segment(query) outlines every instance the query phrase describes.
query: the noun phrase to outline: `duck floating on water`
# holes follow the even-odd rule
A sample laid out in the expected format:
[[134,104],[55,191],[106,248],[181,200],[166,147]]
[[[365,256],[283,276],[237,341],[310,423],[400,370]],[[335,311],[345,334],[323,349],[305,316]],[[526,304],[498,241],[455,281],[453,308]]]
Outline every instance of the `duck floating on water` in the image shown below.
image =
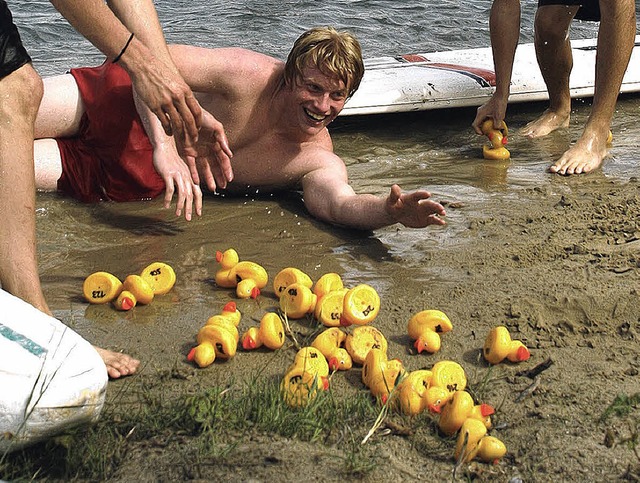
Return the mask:
[[512,339],[508,330],[505,326],[497,326],[492,329],[487,336],[483,348],[483,357],[491,364],[497,364],[506,359],[512,362],[521,362],[530,359],[530,352],[527,348],[521,341]]
[[412,316],[408,323],[408,333],[411,339],[415,341],[414,346],[419,354],[423,351],[430,353],[434,353],[440,350],[441,344],[441,335],[452,330],[452,324],[450,320],[443,311],[436,310],[424,310]]

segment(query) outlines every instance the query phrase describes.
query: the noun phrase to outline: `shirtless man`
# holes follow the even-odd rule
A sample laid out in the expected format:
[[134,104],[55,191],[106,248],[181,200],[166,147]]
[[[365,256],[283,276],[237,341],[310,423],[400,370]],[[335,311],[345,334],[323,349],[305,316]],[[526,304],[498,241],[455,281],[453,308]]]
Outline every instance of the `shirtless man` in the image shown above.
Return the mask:
[[[633,49],[636,29],[634,0],[539,0],[535,21],[535,43],[537,60],[548,90],[550,102],[548,109],[538,118],[519,130],[522,135],[532,138],[542,137],[559,128],[568,127],[571,109],[569,78],[572,67],[572,58],[569,34],[570,24],[574,18],[578,19],[600,21],[597,50],[595,91],[591,112],[581,136],[550,168],[551,172],[564,175],[586,173],[599,167],[607,153],[607,138],[621,84]],[[496,89],[491,99],[479,108],[472,126],[478,134],[482,134],[480,127],[485,119],[492,118],[497,129],[505,118],[515,52],[519,37],[520,21],[520,0],[494,0],[491,11],[490,27],[496,76]]]
[[[171,54],[181,74],[203,107],[224,124],[232,154],[233,177],[225,189],[231,193],[302,188],[305,206],[312,215],[327,222],[358,229],[371,230],[397,223],[410,227],[444,224],[445,209],[438,203],[430,200],[430,193],[422,190],[406,194],[395,184],[387,197],[355,193],[349,184],[345,164],[334,152],[327,126],[336,118],[359,85],[364,69],[359,42],[349,34],[329,28],[317,28],[304,33],[295,43],[286,63],[271,57],[241,48],[208,49],[181,45],[170,46]],[[142,123],[149,135],[149,140],[142,132],[130,92],[123,94],[122,86],[129,85],[127,75],[108,63],[98,68],[72,70],[72,74],[45,79],[45,93],[36,124],[36,138],[51,138],[36,141],[36,177],[39,188],[49,190],[59,189],[85,201],[137,199],[155,197],[178,176],[182,178],[190,174],[177,153],[172,138],[167,136],[158,121],[140,106]],[[227,178],[219,159],[221,145],[207,133],[201,135],[197,144],[199,170],[209,166],[220,187]],[[130,156],[126,152],[115,158],[100,147],[103,141],[113,142],[112,135],[129,124],[133,126],[122,140],[117,140],[115,152],[121,153],[120,145],[148,143],[130,157],[137,162],[122,162]],[[202,201],[197,179],[193,179],[194,202],[197,210]],[[112,117],[108,111],[124,106],[132,122],[120,112]],[[118,87],[105,90],[93,78],[108,80],[103,84]],[[118,184],[123,180],[138,180],[123,190]],[[103,125],[113,117],[116,128]],[[186,202],[178,191],[178,204]],[[101,184],[93,186],[98,178]]]

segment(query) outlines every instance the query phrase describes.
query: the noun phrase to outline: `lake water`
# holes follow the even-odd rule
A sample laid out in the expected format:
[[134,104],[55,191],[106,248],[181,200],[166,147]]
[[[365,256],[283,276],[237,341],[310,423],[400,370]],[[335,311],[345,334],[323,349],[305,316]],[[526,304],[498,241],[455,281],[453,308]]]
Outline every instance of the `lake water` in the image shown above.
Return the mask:
[[[272,274],[290,264],[311,272],[313,278],[327,271],[339,271],[348,282],[369,281],[382,291],[398,278],[399,267],[413,267],[412,278],[433,281],[455,278],[455,274],[438,273],[435,251],[446,244],[474,243],[462,235],[470,214],[498,209],[516,209],[522,193],[538,187],[556,190],[570,189],[576,183],[621,183],[640,174],[637,154],[639,100],[637,96],[625,96],[619,103],[612,127],[615,137],[611,160],[602,171],[587,177],[569,179],[547,174],[546,169],[579,135],[589,113],[590,100],[576,101],[570,129],[539,141],[510,138],[511,161],[503,164],[481,160],[482,139],[472,132],[473,109],[337,120],[332,130],[336,151],[347,163],[351,181],[356,191],[384,194],[395,181],[408,190],[424,188],[433,192],[435,199],[463,203],[466,210],[449,210],[447,228],[402,231],[390,226],[367,238],[310,221],[295,200],[245,198],[237,200],[207,197],[202,218],[190,224],[161,209],[161,202],[85,205],[50,194],[38,194],[38,231],[42,277],[50,305],[63,320],[84,327],[86,319],[117,322],[122,316],[106,308],[87,307],[78,296],[83,278],[93,271],[106,270],[123,277],[158,259],[171,263],[180,277],[177,292],[195,321],[204,321],[222,299],[212,287],[215,250],[235,246],[242,258],[262,262]],[[157,0],[157,7],[168,41],[210,46],[244,46],[284,59],[294,40],[308,27],[327,24],[351,30],[361,40],[365,57],[489,46],[489,0],[398,2],[394,0],[257,1],[227,2],[196,0]],[[9,3],[37,69],[43,76],[64,73],[69,67],[99,64],[103,56],[68,25],[46,0],[14,0]],[[544,104],[512,106],[507,119],[512,132],[542,112]],[[535,2],[523,2],[522,42],[531,42]],[[591,38],[597,35],[597,23],[573,23],[572,38]],[[83,329],[99,338],[106,326],[90,324]],[[160,309],[151,306],[143,317],[149,319],[160,315]]]

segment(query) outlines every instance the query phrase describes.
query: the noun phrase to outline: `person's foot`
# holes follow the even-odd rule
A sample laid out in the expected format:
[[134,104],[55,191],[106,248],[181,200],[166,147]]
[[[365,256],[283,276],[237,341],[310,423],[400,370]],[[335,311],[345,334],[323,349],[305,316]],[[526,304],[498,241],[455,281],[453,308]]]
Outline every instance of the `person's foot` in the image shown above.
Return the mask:
[[550,172],[566,175],[586,173],[590,172],[601,166],[603,160],[607,153],[607,132],[604,136],[600,135],[599,136],[587,137],[584,135],[549,168]]
[[111,379],[115,379],[126,376],[131,375],[135,373],[140,363],[141,362],[126,354],[115,352],[97,347],[94,347],[106,365],[108,375]]
[[542,115],[519,130],[520,135],[530,138],[535,138],[542,137],[560,128],[564,128],[569,126],[570,113],[564,115],[552,110],[547,109]]

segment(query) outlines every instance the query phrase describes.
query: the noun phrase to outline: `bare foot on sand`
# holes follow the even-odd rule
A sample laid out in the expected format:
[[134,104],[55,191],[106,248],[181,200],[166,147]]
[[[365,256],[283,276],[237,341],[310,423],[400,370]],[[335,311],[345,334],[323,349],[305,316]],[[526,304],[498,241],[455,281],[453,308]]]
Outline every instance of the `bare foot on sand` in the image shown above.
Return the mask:
[[115,379],[126,376],[131,375],[135,373],[140,363],[139,361],[126,354],[103,349],[94,346],[94,347],[104,362],[106,366],[108,374],[111,379]]
[[542,137],[561,127],[568,127],[569,125],[570,113],[562,114],[558,112],[547,109],[540,117],[526,125],[526,126],[519,130],[520,135],[530,138],[535,138]]
[[607,134],[604,136],[601,135],[588,137],[584,135],[549,168],[551,172],[565,175],[587,173],[599,167],[607,153]]

